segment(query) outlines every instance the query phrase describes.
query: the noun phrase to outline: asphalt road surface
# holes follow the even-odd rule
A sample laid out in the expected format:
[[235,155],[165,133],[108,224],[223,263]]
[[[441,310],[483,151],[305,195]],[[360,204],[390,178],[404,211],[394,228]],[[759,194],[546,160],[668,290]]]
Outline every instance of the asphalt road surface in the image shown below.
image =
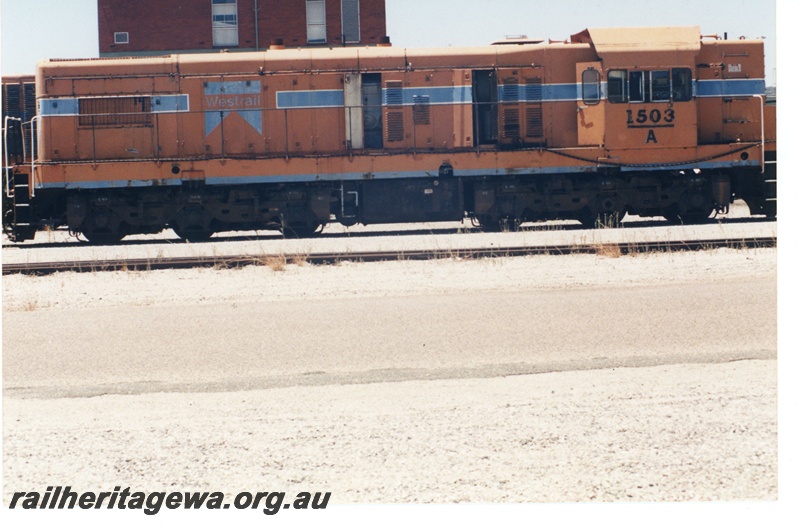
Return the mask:
[[703,286],[694,283],[612,289],[526,290],[421,296],[314,299],[258,303],[104,308],[4,313],[4,392],[15,397],[73,397],[118,393],[230,391],[281,386],[360,383],[439,378],[490,377],[525,373],[685,363],[716,363],[739,359],[772,359],[776,357],[777,281],[769,277],[744,281],[715,281]]

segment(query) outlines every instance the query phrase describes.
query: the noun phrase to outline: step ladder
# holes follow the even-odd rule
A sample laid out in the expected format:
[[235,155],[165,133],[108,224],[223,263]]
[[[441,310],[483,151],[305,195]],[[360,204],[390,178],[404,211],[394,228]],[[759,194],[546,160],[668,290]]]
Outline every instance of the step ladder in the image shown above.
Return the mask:
[[11,201],[12,209],[12,219],[10,231],[8,233],[11,240],[15,242],[19,242],[33,239],[35,235],[35,228],[32,222],[32,211],[30,199],[30,182],[28,174],[24,172],[13,171],[11,175],[12,179],[12,197]]

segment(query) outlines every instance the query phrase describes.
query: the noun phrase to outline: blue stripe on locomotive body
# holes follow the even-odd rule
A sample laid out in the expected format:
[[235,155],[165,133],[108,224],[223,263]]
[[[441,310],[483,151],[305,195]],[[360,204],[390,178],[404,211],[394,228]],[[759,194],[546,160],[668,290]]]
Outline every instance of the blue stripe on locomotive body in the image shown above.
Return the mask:
[[[81,98],[71,97],[61,97],[57,98],[41,99],[38,102],[39,111],[39,115],[43,117],[64,116],[76,116],[80,115],[80,102]],[[149,97],[151,102],[151,113],[171,113],[188,112],[190,108],[189,94],[179,94],[177,95],[157,95]],[[85,99],[110,98],[121,98],[119,97],[81,97]]]
[[61,98],[40,99],[38,106],[38,114],[43,117],[54,116],[77,116],[79,113],[79,106],[77,98],[71,98],[63,97]]
[[[424,87],[386,88],[382,90],[382,102],[384,106],[407,105],[413,105],[419,102],[421,97],[427,97],[427,103],[433,105],[472,104],[472,86],[447,86],[445,87]],[[344,90],[317,90],[315,91],[285,91],[276,93],[276,108],[281,109],[322,108],[337,108],[344,107]],[[397,101],[392,99],[392,93],[400,91],[400,97]]]
[[180,95],[160,95],[151,97],[151,111],[154,113],[165,113],[188,112],[190,107],[189,98],[189,94],[184,94]]
[[766,84],[764,79],[726,79],[722,80],[700,80],[696,82],[695,95],[699,98],[735,96],[764,96],[766,93]]
[[[382,89],[382,105],[387,106],[410,106],[420,102],[421,97],[427,97],[426,103],[433,105],[469,104],[473,103],[473,92],[471,86],[447,86],[443,87],[418,87],[386,88]],[[344,107],[344,92],[340,90],[321,90],[317,91],[302,91],[280,92],[276,94],[277,102],[275,106],[279,109],[319,108],[329,108]],[[498,86],[498,102],[544,102],[575,101],[579,99],[580,84],[543,84],[540,92],[541,98],[530,97],[526,99],[526,90],[520,89],[521,96],[513,98],[505,94],[504,86]]]
[[[434,105],[463,104],[471,104],[473,97],[471,86],[446,87],[416,87],[386,88],[382,90],[382,101],[384,106],[413,105],[419,102],[421,97],[428,97],[427,103]],[[510,87],[503,85],[497,86],[497,101],[501,103],[576,102],[581,100],[581,83],[560,83],[558,84],[542,84],[540,89],[527,89],[523,86]],[[766,91],[765,81],[761,79],[728,79],[724,80],[705,80],[695,81],[693,90],[697,97],[745,96],[764,95]],[[280,109],[344,107],[344,95],[342,90],[321,90],[317,91],[277,92],[277,107]],[[606,95],[606,83],[602,83],[601,90],[604,99]]]
[[151,180],[136,179],[134,180],[116,180],[94,181],[80,181],[61,183],[36,184],[36,189],[61,189],[72,190],[79,189],[83,190],[94,189],[112,189],[135,188],[143,188],[159,186],[179,186],[183,183],[181,179],[168,179],[155,181]]
[[[427,103],[434,105],[465,104],[471,104],[473,98],[471,86],[446,86],[442,87],[422,87],[388,88],[382,90],[382,99],[384,105],[400,105],[406,106],[413,105],[420,102],[421,97],[427,97]],[[391,92],[396,90],[400,90],[402,96],[400,104],[395,101],[389,99]]]
[[333,108],[344,107],[344,90],[312,90],[310,91],[285,91],[276,93],[276,109],[324,108]]
[[[473,97],[472,86],[449,86],[445,87],[408,87],[382,89],[383,105],[413,105],[420,102],[420,97],[427,97],[427,103],[434,105],[471,104]],[[541,89],[533,90],[516,87],[512,91],[502,84],[497,87],[497,98],[499,103],[560,102],[576,102],[580,100],[581,85],[577,83],[542,84]],[[764,79],[726,79],[722,80],[695,80],[693,92],[697,98],[766,95],[766,86]],[[275,105],[279,109],[344,108],[344,90],[312,90],[307,91],[277,92]],[[39,99],[39,116],[79,116],[79,99],[71,97]],[[151,96],[151,112],[156,113],[190,112],[189,94]],[[246,87],[244,82],[214,84],[235,84],[237,93],[259,93],[258,82]],[[395,100],[387,101],[387,93],[394,90],[401,92],[401,103],[397,104]],[[220,85],[207,87],[220,96],[229,90]]]
[[527,86],[514,86],[512,89],[505,85],[498,85],[498,102],[503,103],[526,102],[574,102],[580,100],[580,91],[581,85],[576,83],[542,84],[540,89],[525,89]]

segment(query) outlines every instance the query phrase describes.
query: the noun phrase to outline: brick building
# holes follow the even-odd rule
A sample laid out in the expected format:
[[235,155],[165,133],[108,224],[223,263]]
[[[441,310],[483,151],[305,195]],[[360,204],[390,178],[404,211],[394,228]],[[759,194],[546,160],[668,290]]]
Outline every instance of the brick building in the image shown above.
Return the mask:
[[222,49],[247,51],[267,48],[271,42],[280,39],[288,47],[363,45],[376,45],[386,33],[385,0],[137,0],[98,0],[99,44],[100,56],[144,55],[149,54],[200,52]]

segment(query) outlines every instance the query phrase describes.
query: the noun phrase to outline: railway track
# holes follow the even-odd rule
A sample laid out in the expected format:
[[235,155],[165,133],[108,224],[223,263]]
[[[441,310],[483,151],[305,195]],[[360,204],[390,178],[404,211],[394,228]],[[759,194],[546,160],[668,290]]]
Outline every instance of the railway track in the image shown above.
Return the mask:
[[753,237],[738,239],[711,239],[684,241],[668,241],[527,246],[495,248],[433,249],[390,251],[323,253],[282,253],[251,255],[141,258],[129,258],[98,260],[83,260],[2,264],[2,275],[15,274],[44,275],[59,272],[90,272],[126,270],[133,271],[197,268],[202,267],[233,268],[251,265],[273,266],[288,263],[333,264],[344,261],[367,262],[402,260],[429,260],[433,259],[509,257],[531,255],[594,254],[612,256],[649,252],[692,251],[724,248],[743,249],[776,247],[778,238],[774,237]]

